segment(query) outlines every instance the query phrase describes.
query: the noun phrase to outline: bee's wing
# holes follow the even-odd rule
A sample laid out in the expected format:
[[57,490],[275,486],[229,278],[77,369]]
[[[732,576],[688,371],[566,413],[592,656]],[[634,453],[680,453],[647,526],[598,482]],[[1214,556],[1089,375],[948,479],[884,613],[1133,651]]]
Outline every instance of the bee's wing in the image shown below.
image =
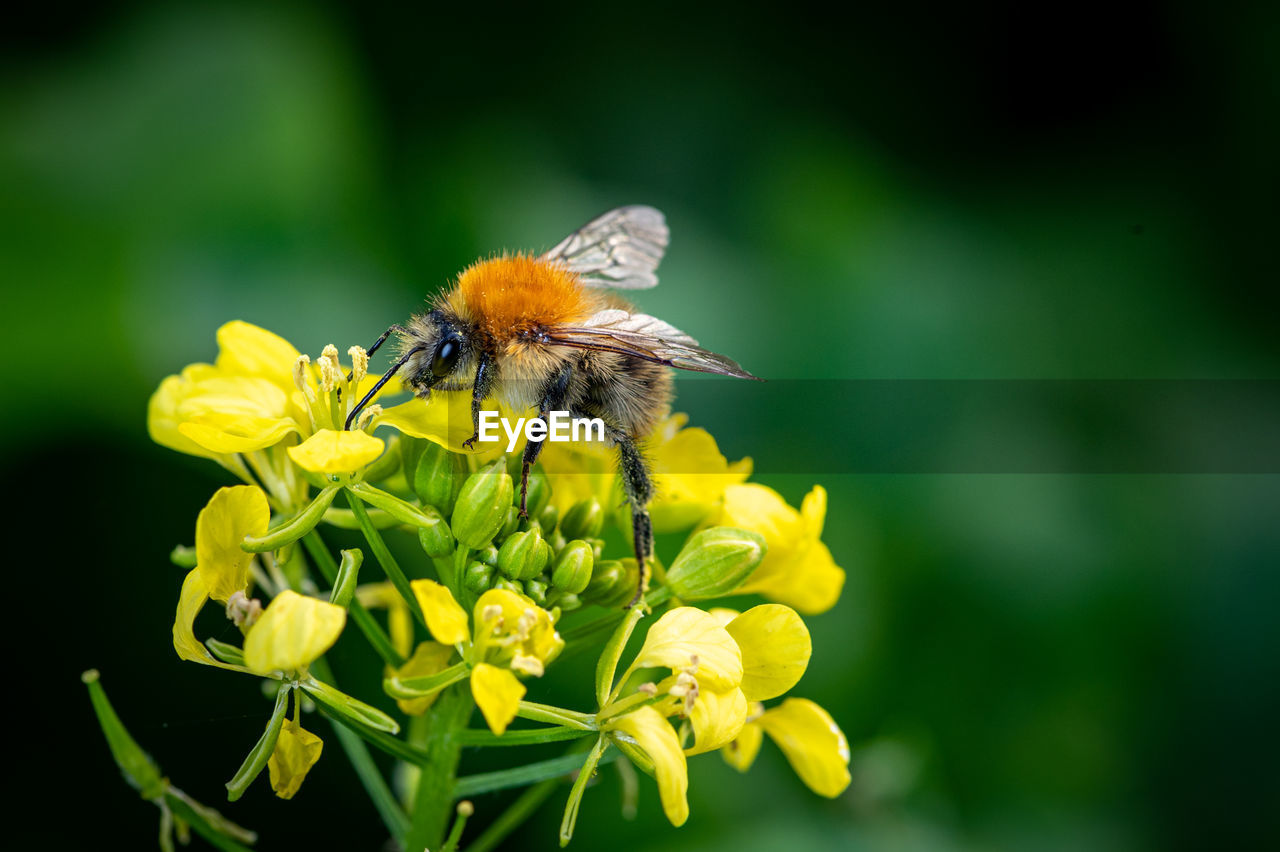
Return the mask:
[[577,348],[618,353],[669,366],[695,371],[752,379],[757,378],[731,359],[699,347],[696,340],[665,322],[649,315],[629,313],[618,308],[598,312],[581,326],[559,326],[545,332],[546,343]]
[[577,275],[584,286],[623,289],[646,289],[657,285],[656,269],[668,244],[669,233],[663,214],[651,206],[633,205],[614,209],[587,223],[540,257],[544,260],[561,263]]

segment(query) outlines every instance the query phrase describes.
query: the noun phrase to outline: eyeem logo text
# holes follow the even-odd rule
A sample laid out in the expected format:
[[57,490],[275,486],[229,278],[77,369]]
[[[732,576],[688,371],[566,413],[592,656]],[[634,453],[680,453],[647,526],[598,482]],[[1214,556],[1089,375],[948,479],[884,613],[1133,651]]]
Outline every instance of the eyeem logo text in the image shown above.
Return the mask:
[[547,420],[540,417],[518,418],[513,426],[510,420],[493,411],[485,410],[480,413],[478,435],[480,443],[499,441],[503,432],[508,439],[507,452],[513,451],[522,432],[527,441],[541,441],[564,442],[586,440],[604,441],[604,421],[599,418],[573,418],[568,411],[550,411]]

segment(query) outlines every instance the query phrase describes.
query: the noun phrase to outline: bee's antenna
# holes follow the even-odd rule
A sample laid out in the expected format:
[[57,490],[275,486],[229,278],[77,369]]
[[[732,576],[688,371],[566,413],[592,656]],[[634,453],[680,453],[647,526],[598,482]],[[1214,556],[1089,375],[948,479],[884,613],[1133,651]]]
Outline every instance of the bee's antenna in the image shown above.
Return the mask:
[[[378,393],[390,378],[403,367],[412,356],[419,352],[424,351],[425,347],[416,347],[404,353],[396,363],[381,376],[377,382],[355,406],[348,415],[345,421],[344,430],[350,431],[353,421],[365,407]],[[386,336],[385,334],[374,346],[375,349]]]
[[[394,324],[384,332],[366,351],[367,356],[372,356],[386,340],[393,331],[397,331],[403,334],[407,334],[407,329],[398,324]],[[354,370],[347,375],[347,381],[350,382],[354,374]]]

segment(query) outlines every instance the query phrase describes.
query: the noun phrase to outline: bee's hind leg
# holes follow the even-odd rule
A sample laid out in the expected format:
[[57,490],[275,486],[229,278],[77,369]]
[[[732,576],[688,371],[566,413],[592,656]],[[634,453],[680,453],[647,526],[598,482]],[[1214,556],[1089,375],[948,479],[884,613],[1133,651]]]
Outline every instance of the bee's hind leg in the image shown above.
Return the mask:
[[647,559],[653,555],[652,524],[647,507],[654,491],[647,461],[642,454],[634,437],[620,429],[609,429],[609,435],[619,450],[620,466],[624,491],[632,512],[633,544],[639,575],[637,589],[627,608],[633,607],[640,603],[648,585]]
[[[566,363],[551,378],[544,387],[541,393],[539,407],[539,416],[545,421],[551,411],[560,410],[565,405],[572,376],[572,367]],[[523,452],[520,491],[519,516],[522,520],[527,518],[527,495],[529,474],[542,450],[545,438],[535,440],[531,439],[527,441]]]

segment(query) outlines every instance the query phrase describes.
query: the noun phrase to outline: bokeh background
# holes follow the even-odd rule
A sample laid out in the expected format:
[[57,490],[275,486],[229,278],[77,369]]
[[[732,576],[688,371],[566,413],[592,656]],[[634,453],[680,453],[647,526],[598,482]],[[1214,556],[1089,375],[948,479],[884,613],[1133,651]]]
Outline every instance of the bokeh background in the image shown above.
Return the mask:
[[[637,821],[621,823],[613,773],[587,794],[576,849],[1131,850],[1253,847],[1277,830],[1278,468],[1243,457],[1230,467],[1088,458],[1109,420],[1089,405],[1015,419],[914,415],[912,406],[864,412],[878,437],[867,441],[856,408],[823,420],[828,401],[865,380],[1275,379],[1276,373],[1277,12],[1275,6],[1087,2],[1034,13],[1014,2],[844,9],[600,5],[503,11],[388,4],[46,4],[5,26],[0,99],[0,337],[8,355],[0,447],[9,511],[6,546],[11,773],[25,788],[4,834],[49,848],[149,848],[157,814],[121,782],[94,725],[78,672],[95,665],[125,721],[179,787],[214,805],[268,712],[251,681],[177,662],[168,639],[181,573],[165,555],[192,537],[195,514],[222,479],[216,468],[147,443],[144,403],[162,376],[215,354],[213,330],[233,317],[268,326],[307,351],[368,342],[479,254],[547,246],[597,212],[627,202],[665,209],[674,234],[661,285],[639,303],[790,391],[795,408],[754,414],[741,392],[716,394],[682,378],[684,409],[713,429],[728,457],[769,457],[759,477],[796,503],[816,480],[831,491],[826,540],[850,576],[840,605],[812,621],[816,657],[798,691],[828,707],[853,743],[853,786],[836,802],[810,796],[770,745],[743,778],[712,757],[691,763],[691,822],[678,833],[666,826],[646,778]],[[261,848],[375,848],[382,827],[335,746],[292,804],[276,801],[261,781],[228,815],[262,833]],[[552,848],[560,813],[551,805],[509,847]],[[934,450],[929,464],[884,462],[885,435]],[[1130,443],[1177,439],[1183,421],[1158,419]],[[368,661],[342,643],[333,662],[350,680]],[[999,465],[999,448],[1030,446],[1013,469]],[[997,454],[989,469],[973,461],[974,437]],[[802,456],[777,451],[817,432]]]

